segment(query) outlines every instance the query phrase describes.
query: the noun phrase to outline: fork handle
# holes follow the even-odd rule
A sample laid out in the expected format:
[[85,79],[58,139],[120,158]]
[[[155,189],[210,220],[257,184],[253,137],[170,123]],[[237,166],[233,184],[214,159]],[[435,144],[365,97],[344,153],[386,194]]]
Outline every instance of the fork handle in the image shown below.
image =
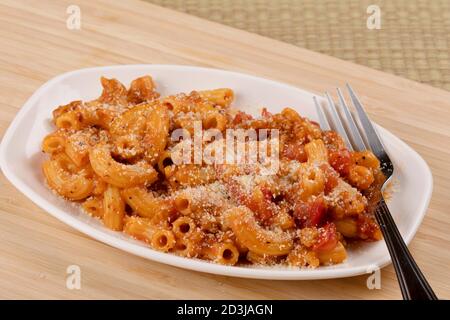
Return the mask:
[[437,297],[414,260],[403,239],[384,200],[382,198],[375,211],[375,215],[383,235],[393,263],[400,286],[401,292],[404,300],[437,300]]

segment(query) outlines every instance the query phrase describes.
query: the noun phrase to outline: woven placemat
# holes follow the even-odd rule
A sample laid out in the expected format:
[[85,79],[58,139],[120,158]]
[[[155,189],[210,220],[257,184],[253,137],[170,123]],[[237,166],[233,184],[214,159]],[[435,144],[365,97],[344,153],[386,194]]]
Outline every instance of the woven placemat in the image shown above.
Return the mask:
[[[361,64],[445,89],[450,91],[450,0],[387,0],[383,1],[371,0],[144,0],[152,3],[184,12],[221,23],[283,41],[312,50]],[[381,30],[371,30],[367,29],[368,5],[377,4],[381,10]]]

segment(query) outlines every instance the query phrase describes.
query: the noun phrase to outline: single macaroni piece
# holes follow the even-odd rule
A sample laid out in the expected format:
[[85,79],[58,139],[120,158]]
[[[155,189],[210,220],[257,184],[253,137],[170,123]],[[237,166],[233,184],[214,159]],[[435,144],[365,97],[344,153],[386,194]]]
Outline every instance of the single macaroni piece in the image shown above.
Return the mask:
[[64,150],[67,137],[67,133],[63,130],[59,130],[50,134],[45,137],[42,143],[42,151],[49,154],[55,154],[60,152]]
[[156,249],[162,251],[167,252],[175,247],[176,243],[176,240],[174,235],[172,231],[171,230],[163,229],[158,229],[154,231],[154,232],[151,239],[151,243],[150,244]]
[[83,202],[82,207],[84,210],[92,216],[98,218],[103,219],[104,215],[103,206],[103,199],[98,197],[90,197]]
[[115,186],[109,185],[104,193],[103,206],[103,220],[106,226],[113,230],[119,231],[123,229],[123,222],[125,215],[125,204],[120,194],[119,189]]
[[213,103],[214,104],[224,108],[229,107],[231,103],[234,99],[234,94],[232,90],[228,88],[220,88],[222,89],[207,90],[199,91],[199,95],[204,99]]
[[230,210],[223,214],[226,224],[230,226],[240,243],[251,251],[263,255],[263,254],[276,256],[289,254],[293,246],[293,241],[289,234],[284,232],[278,232],[270,230],[267,230],[258,225],[252,212],[247,207],[237,207]]
[[173,252],[178,255],[185,257],[189,257],[190,258],[198,256],[200,250],[198,245],[196,242],[189,238],[178,238],[176,241],[175,245],[173,248]]
[[193,219],[185,216],[176,219],[172,224],[172,229],[177,238],[183,238],[187,237],[193,233],[195,232],[196,227],[195,223]]
[[134,216],[129,217],[127,216],[124,220],[124,227],[123,231],[127,234],[136,239],[149,243],[151,242],[153,233],[156,227],[147,219]]
[[172,231],[164,227],[160,226],[156,226],[147,219],[146,218],[132,217],[126,217],[123,231],[128,234],[134,238],[145,242],[149,244],[154,248],[161,251],[167,252],[175,247],[176,243],[175,237]]
[[233,243],[229,242],[225,242],[221,243],[215,243],[208,245],[202,250],[202,254],[206,259],[211,260],[218,263],[228,265],[233,265],[237,263],[239,258],[239,252],[237,248]]
[[[371,151],[349,151],[337,132],[321,130],[318,124],[299,115],[292,107],[273,114],[264,108],[258,118],[233,108],[234,92],[228,88],[194,91],[162,97],[156,90],[157,85],[148,74],[131,81],[128,89],[116,79],[100,78],[103,90],[98,98],[91,101],[74,101],[56,108],[51,115],[56,129],[43,138],[41,148],[47,158],[41,165],[48,187],[62,197],[77,204],[93,218],[101,220],[106,228],[118,231],[156,250],[188,258],[195,258],[230,266],[245,264],[309,268],[342,263],[347,257],[348,244],[357,241],[375,241],[381,239],[381,233],[373,213],[374,204],[379,200],[384,179],[379,161]],[[274,158],[279,165],[270,170],[266,167]]]
[[151,165],[145,162],[141,162],[134,164],[124,164],[117,161],[112,157],[110,147],[107,145],[98,145],[90,149],[89,156],[90,162],[94,171],[106,182],[119,187],[124,188],[139,185],[144,185],[153,183],[157,178],[157,173]]
[[171,201],[155,197],[152,193],[148,192],[145,187],[133,187],[129,188],[123,189],[121,193],[123,198],[125,201],[137,215],[146,218],[151,219],[151,221],[154,217],[157,221],[167,219],[172,212],[174,211],[172,207]]
[[72,173],[64,162],[64,160],[60,158],[54,158],[43,163],[43,172],[49,186],[51,188],[63,196],[71,200],[81,200],[91,195],[94,187],[93,181],[87,177],[83,170],[78,173]]
[[308,162],[312,163],[317,162],[326,162],[328,161],[328,157],[327,150],[324,143],[322,139],[317,139],[308,143],[304,146],[307,156]]

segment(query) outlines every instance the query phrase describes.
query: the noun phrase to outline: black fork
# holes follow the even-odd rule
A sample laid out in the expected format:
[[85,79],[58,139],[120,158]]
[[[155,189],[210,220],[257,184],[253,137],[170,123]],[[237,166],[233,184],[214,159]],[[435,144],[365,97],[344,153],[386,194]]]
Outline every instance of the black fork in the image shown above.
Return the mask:
[[[382,188],[384,188],[391,177],[394,170],[393,164],[388,156],[376,131],[363,108],[353,89],[347,84],[348,89],[352,103],[356,110],[360,126],[358,126],[348,106],[340,89],[337,90],[339,101],[339,108],[346,117],[344,118],[328,93],[325,94],[328,102],[328,112],[331,119],[329,121],[326,114],[323,110],[316,97],[314,99],[321,127],[325,130],[333,129],[340,134],[349,149],[358,151],[370,149],[380,161],[381,169],[386,178]],[[394,221],[386,203],[382,196],[376,207],[375,215],[383,235],[395,269],[399,283],[403,299],[408,300],[438,300],[435,294],[416,263],[405,243]]]

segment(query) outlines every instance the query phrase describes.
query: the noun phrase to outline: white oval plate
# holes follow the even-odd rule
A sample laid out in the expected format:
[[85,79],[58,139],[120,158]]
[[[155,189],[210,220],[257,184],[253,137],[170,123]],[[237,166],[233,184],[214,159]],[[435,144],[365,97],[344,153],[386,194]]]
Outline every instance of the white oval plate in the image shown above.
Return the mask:
[[[60,75],[49,81],[36,91],[20,110],[4,136],[0,151],[0,162],[3,172],[13,185],[39,206],[58,219],[78,230],[98,240],[128,252],[148,259],[183,268],[210,273],[247,278],[296,280],[305,279],[320,279],[346,277],[371,272],[373,268],[385,266],[390,260],[384,241],[362,244],[359,249],[350,250],[347,262],[335,266],[321,267],[313,270],[281,267],[247,267],[225,266],[203,261],[181,257],[156,251],[133,239],[119,232],[114,232],[104,227],[101,222],[88,216],[76,206],[58,197],[45,186],[41,166],[44,156],[40,150],[42,138],[53,129],[50,119],[52,110],[59,105],[66,104],[73,100],[89,100],[98,97],[101,91],[100,76],[113,77],[128,85],[132,79],[149,73],[156,81],[158,91],[163,95],[200,89],[207,89],[221,87],[230,87],[236,92],[236,100],[234,105],[245,111],[255,114],[263,107],[267,107],[269,111],[278,112],[284,107],[289,106],[296,108],[300,114],[314,120],[318,119],[313,104],[312,93],[284,84],[261,78],[233,72],[196,67],[168,65],[122,65],[78,70]],[[389,202],[389,206],[402,235],[408,244],[411,241],[425,214],[432,192],[432,176],[429,168],[423,159],[411,148],[385,129],[378,127],[379,132],[396,169],[394,177],[396,191]]]

